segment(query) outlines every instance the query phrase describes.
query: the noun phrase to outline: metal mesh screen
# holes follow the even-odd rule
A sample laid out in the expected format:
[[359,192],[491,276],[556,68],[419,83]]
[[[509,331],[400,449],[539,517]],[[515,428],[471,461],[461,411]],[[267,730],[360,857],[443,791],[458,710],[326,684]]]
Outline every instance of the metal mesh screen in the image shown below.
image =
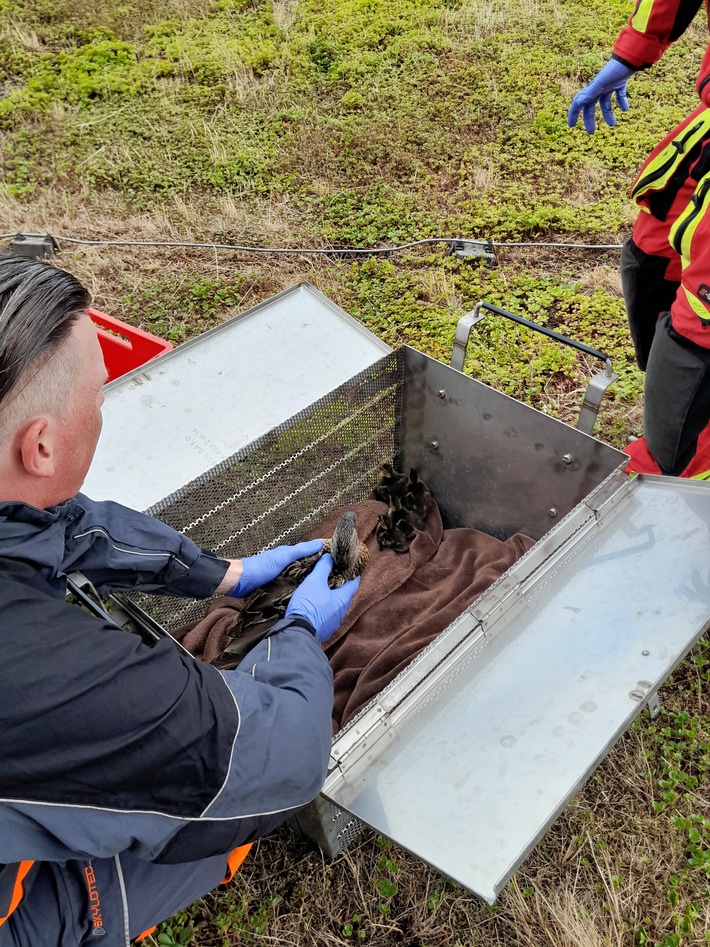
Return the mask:
[[[378,467],[384,460],[397,461],[397,435],[403,380],[403,353],[398,349],[286,421],[147,511],[224,558],[237,558],[285,543],[294,543],[334,510],[367,498],[376,483]],[[137,594],[130,597],[166,630],[203,617],[206,606],[205,601]]]
[[360,820],[339,808],[323,796],[318,796],[314,801],[299,811],[289,820],[292,827],[302,835],[313,841],[327,857],[334,858],[338,856],[354,842],[366,827]]

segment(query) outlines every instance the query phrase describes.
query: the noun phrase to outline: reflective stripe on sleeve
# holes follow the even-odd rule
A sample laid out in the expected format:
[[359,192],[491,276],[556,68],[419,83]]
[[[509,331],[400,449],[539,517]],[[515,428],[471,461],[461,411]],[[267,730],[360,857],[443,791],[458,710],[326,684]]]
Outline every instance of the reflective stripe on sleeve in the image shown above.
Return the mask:
[[653,11],[655,0],[638,0],[635,11],[630,20],[630,25],[639,32],[645,33]]

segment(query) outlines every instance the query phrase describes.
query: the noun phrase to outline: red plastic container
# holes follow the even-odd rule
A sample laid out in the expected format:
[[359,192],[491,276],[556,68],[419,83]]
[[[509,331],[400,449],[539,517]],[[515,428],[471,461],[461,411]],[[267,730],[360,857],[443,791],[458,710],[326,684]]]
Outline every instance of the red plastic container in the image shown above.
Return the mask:
[[93,308],[88,308],[88,314],[97,327],[97,332],[110,382],[111,381],[174,347],[171,343],[125,323]]

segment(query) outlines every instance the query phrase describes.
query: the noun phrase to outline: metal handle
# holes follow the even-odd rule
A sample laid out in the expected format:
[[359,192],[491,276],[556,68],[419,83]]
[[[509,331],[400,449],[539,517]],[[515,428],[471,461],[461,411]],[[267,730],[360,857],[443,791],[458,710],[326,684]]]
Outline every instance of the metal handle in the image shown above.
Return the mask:
[[481,300],[471,312],[463,316],[457,324],[450,365],[458,371],[462,371],[472,327],[483,319],[488,311],[501,316],[600,360],[605,364],[603,371],[593,376],[587,387],[576,428],[590,435],[593,429],[604,392],[618,377],[612,370],[612,360],[604,353],[584,344],[494,305]]
[[93,615],[124,630],[130,630],[131,625],[137,626],[140,635],[146,644],[153,644],[166,638],[171,639],[178,649],[191,658],[195,658],[182,644],[165,630],[145,612],[122,593],[111,593],[108,597],[114,606],[110,614],[103,605],[101,597],[89,579],[80,572],[74,572],[67,576],[67,590]]

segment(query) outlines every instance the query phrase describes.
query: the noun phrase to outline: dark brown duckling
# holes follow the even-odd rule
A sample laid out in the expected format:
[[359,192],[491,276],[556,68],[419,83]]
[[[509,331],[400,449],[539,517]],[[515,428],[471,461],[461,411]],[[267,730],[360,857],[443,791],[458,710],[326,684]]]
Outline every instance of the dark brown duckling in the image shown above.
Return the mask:
[[374,531],[380,550],[390,549],[398,553],[403,553],[408,550],[414,535],[414,531],[411,525],[408,512],[402,508],[401,502],[398,497],[392,496],[389,502],[387,513],[380,515]]
[[424,529],[429,509],[430,492],[428,487],[421,479],[414,468],[410,468],[409,475],[402,500],[402,506],[409,514],[411,526],[415,529]]
[[405,475],[397,470],[388,462],[384,462],[379,469],[378,482],[374,489],[374,493],[375,499],[388,503],[392,496],[402,497],[407,484],[407,479]]

